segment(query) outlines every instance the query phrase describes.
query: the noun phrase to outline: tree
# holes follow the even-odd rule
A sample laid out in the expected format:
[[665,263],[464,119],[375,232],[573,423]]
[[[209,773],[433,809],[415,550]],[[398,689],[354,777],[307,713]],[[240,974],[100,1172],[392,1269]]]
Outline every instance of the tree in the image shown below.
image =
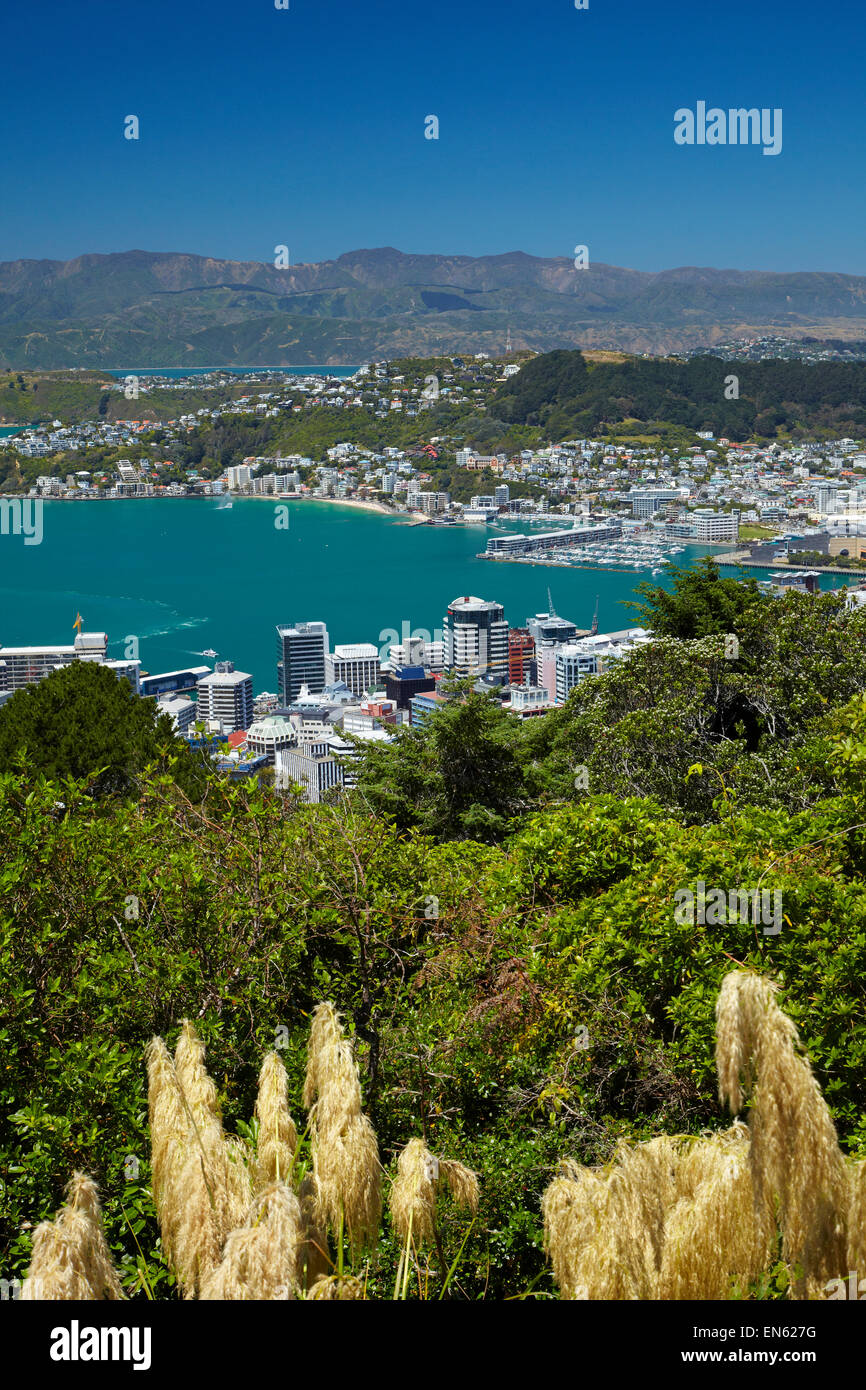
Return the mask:
[[393,818],[400,828],[413,826],[444,839],[469,837],[484,842],[495,842],[503,837],[510,818],[527,804],[519,723],[485,693],[472,691],[468,681],[451,686],[452,701],[430,715],[420,729],[401,730],[392,745],[360,745],[358,788],[370,807]]
[[78,661],[19,691],[0,710],[0,772],[11,770],[23,757],[28,768],[56,781],[68,777],[90,779],[91,793],[100,796],[130,792],[137,774],[150,764],[157,764],[163,772],[170,770],[176,781],[191,795],[203,790],[204,766],[178,738],[168,717],[160,712],[155,701],[138,697],[125,679],[98,663]]
[[721,633],[737,634],[744,614],[765,601],[754,579],[722,578],[718,566],[710,556],[705,556],[693,567],[671,566],[673,591],[646,583],[638,585],[635,591],[645,602],[627,604],[640,618],[641,622],[659,636],[693,639]]

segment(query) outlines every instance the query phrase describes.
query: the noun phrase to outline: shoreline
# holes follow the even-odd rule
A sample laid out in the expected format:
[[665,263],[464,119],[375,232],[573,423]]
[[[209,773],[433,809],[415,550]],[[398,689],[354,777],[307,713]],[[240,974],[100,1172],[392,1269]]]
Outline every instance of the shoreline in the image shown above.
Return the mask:
[[775,563],[753,560],[743,553],[730,552],[717,558],[716,562],[721,566],[732,568],[741,568],[764,569],[783,573],[787,571],[794,573],[801,571],[813,571],[820,574],[830,574],[842,577],[848,576],[866,579],[866,569],[816,565],[812,564],[794,565],[781,561]]
[[98,502],[151,502],[155,501],[188,502],[218,502],[226,496],[235,501],[269,502],[273,504],[312,502],[343,506],[372,512],[387,516],[403,524],[415,525],[428,522],[429,518],[422,512],[399,512],[381,503],[366,499],[323,497],[316,497],[305,494],[280,493],[272,494],[247,494],[228,492],[217,494],[187,494],[180,496],[161,494],[150,496],[129,496],[113,497],[102,494],[92,495],[75,494],[62,496],[32,497],[30,493],[14,492],[0,492],[0,500],[36,501],[69,503]]

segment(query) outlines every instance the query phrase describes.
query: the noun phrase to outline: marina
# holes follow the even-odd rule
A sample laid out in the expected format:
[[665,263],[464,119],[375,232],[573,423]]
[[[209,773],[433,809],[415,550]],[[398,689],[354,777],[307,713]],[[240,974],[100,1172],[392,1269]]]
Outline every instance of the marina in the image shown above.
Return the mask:
[[499,555],[486,553],[479,558],[500,560],[505,559],[517,563],[581,569],[605,569],[624,573],[649,570],[652,577],[657,578],[663,574],[672,557],[684,553],[685,546],[678,544],[665,544],[656,536],[633,537],[627,540],[606,540],[567,546],[568,533],[564,533],[562,546],[525,555],[507,553]]

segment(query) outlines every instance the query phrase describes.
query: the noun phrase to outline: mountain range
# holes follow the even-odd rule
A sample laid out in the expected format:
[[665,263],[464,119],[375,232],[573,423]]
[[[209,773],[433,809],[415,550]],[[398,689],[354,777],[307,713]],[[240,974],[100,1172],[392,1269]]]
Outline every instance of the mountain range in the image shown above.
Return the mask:
[[137,251],[84,255],[68,261],[28,260],[0,262],[0,367],[47,369],[69,367],[133,368],[356,363],[375,358],[457,351],[504,352],[509,333],[513,349],[606,348],[662,354],[765,333],[797,337],[805,334],[850,339],[866,337],[866,278],[836,273],[742,271],[687,267],[649,273],[595,263],[578,270],[569,258],[538,258],[519,252],[483,257],[405,254],[391,247],[349,252],[334,260],[276,268],[274,264],[222,260],[190,254]]

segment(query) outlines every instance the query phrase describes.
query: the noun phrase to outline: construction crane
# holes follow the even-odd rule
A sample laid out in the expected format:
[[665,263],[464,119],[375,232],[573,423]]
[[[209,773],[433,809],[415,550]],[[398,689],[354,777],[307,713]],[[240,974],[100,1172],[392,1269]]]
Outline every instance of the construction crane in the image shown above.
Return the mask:
[[596,602],[591,629],[591,635],[597,635],[598,629],[599,596],[597,593],[596,598]]
[[547,590],[548,598],[548,613],[550,617],[555,616],[555,610],[553,605],[550,587],[548,586]]

